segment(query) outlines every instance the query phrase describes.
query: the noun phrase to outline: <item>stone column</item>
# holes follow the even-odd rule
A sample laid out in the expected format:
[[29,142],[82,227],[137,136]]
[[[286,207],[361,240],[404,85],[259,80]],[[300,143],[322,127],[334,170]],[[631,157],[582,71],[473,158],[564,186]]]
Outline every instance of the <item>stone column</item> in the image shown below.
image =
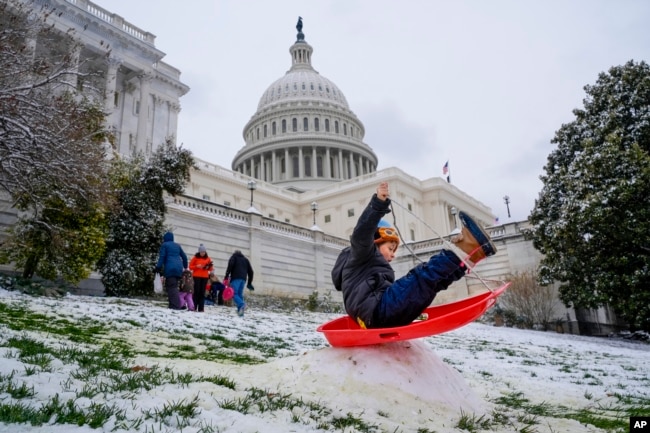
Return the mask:
[[178,118],[178,114],[181,110],[181,107],[179,103],[175,102],[169,101],[169,131],[173,131],[176,135],[177,129]]
[[285,148],[285,169],[284,180],[290,179],[289,170],[292,169],[291,165],[290,156],[288,148]]
[[331,165],[330,160],[331,156],[330,153],[330,149],[328,146],[326,149],[325,163],[324,170],[324,174],[325,178],[330,179],[332,178]]
[[343,171],[343,156],[342,151],[343,150],[339,149],[338,154],[338,171],[339,169],[338,177],[340,180],[344,180],[345,178]]
[[278,168],[277,169],[277,164],[276,151],[274,150],[272,151],[271,160],[271,165],[270,182],[273,183],[276,179]]
[[262,265],[263,261],[262,252],[263,251],[262,244],[264,233],[263,228],[261,224],[263,219],[262,215],[255,213],[249,213],[249,239],[250,251],[247,257],[249,260],[254,272],[253,284],[261,289],[264,287],[264,276],[262,272]]
[[136,148],[144,152],[147,147],[147,143],[148,139],[147,134],[147,128],[149,109],[149,91],[151,82],[153,78],[151,73],[144,72],[138,76],[140,83],[140,96],[138,117],[137,134]]
[[115,94],[117,82],[117,71],[123,60],[113,56],[111,56],[106,60],[107,64],[107,71],[105,85],[105,108],[108,114],[107,119],[110,118],[115,111]]
[[312,169],[312,176],[313,178],[317,178],[317,156],[316,147],[315,145],[312,149],[312,159],[311,163]]
[[301,145],[298,149],[299,170],[299,178],[302,179],[304,178],[304,168],[303,149]]
[[317,230],[313,232],[314,234],[314,256],[316,260],[314,260],[315,270],[314,275],[315,279],[314,286],[322,295],[326,290],[327,285],[332,283],[330,281],[326,281],[324,277],[325,273],[324,268],[325,259],[323,233],[322,231]]

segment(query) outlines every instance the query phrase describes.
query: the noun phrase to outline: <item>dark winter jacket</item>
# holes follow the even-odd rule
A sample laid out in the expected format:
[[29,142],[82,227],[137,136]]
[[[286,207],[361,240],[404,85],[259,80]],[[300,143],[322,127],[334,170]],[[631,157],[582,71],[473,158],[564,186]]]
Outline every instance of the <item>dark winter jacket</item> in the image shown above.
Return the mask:
[[181,277],[184,269],[188,268],[188,259],[182,248],[179,244],[174,242],[174,237],[172,232],[166,232],[163,238],[163,243],[160,248],[159,257],[156,267],[158,271],[162,270],[164,277]]
[[232,280],[241,279],[246,280],[248,277],[248,284],[252,284],[254,272],[250,263],[248,259],[239,251],[235,251],[229,260],[225,275],[226,279],[230,278],[231,282]]
[[381,202],[374,193],[369,203],[361,215],[351,236],[351,246],[343,250],[332,271],[332,279],[336,288],[342,290],[344,303],[347,313],[359,323],[360,319],[368,328],[372,327],[374,313],[381,299],[384,292],[395,280],[395,275],[393,269],[380,253],[374,242],[374,234],[381,219],[384,215],[390,212],[390,199]]

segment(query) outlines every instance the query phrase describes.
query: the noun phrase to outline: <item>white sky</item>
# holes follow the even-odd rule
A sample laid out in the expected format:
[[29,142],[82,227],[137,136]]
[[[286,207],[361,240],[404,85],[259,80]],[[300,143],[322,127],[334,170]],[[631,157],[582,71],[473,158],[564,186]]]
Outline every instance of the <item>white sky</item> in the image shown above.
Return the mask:
[[599,73],[631,60],[650,62],[650,2],[643,0],[492,0],[424,0],[394,1],[386,0],[278,1],[194,0],[182,4],[175,0],[96,0],[101,6],[157,36],[156,47],[167,54],[164,60],[182,71],[181,80],[192,88],[181,100],[178,139],[197,156],[228,168],[236,152],[243,146],[242,128],[254,113],[263,91],[290,68],[289,48],[295,41],[297,16],[303,16],[305,39],[314,49],[312,64],[317,71],[338,85],[366,129],[365,141],[379,155],[379,169],[395,166],[420,179],[442,176],[442,166],[449,159],[452,183],[492,208],[502,223],[508,221],[503,196],[510,196],[512,221],[527,218],[541,187],[539,177],[552,146],[549,142],[561,124],[573,120],[572,109],[583,107],[584,86],[595,82]]
[[[313,424],[292,422],[290,411],[257,412],[254,408],[247,414],[221,408],[219,402],[245,400],[247,388],[255,387],[317,404],[344,418],[349,413],[387,432],[405,433],[425,429],[438,432],[453,432],[462,408],[464,413],[477,418],[484,412],[491,418],[494,399],[519,393],[533,405],[542,405],[572,413],[604,407],[620,407],[613,394],[650,398],[648,385],[650,345],[626,341],[496,327],[474,323],[448,333],[424,339],[359,348],[331,348],[316,329],[319,324],[338,316],[309,312],[274,313],[257,310],[252,302],[243,319],[236,316],[235,308],[207,306],[205,314],[168,310],[158,303],[143,300],[69,296],[59,299],[27,296],[0,288],[0,302],[12,309],[25,308],[71,324],[96,320],[113,330],[104,339],[120,339],[144,352],[151,350],[157,352],[192,344],[200,354],[206,340],[195,340],[191,335],[217,335],[233,341],[252,341],[263,345],[281,338],[283,345],[275,356],[256,366],[200,360],[166,359],[140,355],[134,361],[135,366],[170,368],[175,375],[224,376],[235,382],[235,390],[204,382],[191,381],[185,386],[166,384],[141,392],[108,392],[94,398],[93,402],[125,408],[128,420],[138,419],[144,413],[162,409],[164,405],[198,397],[200,412],[183,432],[196,433],[201,425],[211,425],[219,433],[304,433],[318,431]],[[70,376],[77,370],[76,365],[53,361],[51,371],[26,374],[24,365],[13,348],[0,347],[0,376],[6,379],[12,374],[13,388],[34,387],[36,396],[20,402],[38,407],[58,393],[63,402],[74,398],[85,383]],[[0,431],[15,433],[111,433],[113,425],[110,420],[103,428],[93,429],[87,426],[59,425],[32,426],[0,423]],[[536,415],[538,423],[532,431],[543,433],[599,433],[604,431],[575,421]],[[2,326],[0,336],[3,347],[9,338],[29,338],[53,347],[67,347],[72,344],[45,329],[40,332],[17,330]],[[178,432],[150,418],[129,432]],[[515,414],[508,414],[514,425],[498,425],[499,433],[519,432],[525,425],[517,423]],[[260,352],[250,347],[246,349],[230,348],[260,359]],[[75,401],[81,408],[90,405],[90,399],[80,398]],[[12,401],[8,393],[0,394],[4,405]],[[307,418],[298,408],[292,414]],[[86,345],[79,343],[74,347],[85,351]]]

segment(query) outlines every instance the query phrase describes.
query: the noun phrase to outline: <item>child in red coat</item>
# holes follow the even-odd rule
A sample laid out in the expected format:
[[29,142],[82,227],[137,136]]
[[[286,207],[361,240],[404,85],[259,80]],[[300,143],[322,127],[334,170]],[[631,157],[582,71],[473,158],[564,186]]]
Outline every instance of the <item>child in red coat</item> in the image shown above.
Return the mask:
[[189,265],[189,269],[192,270],[194,278],[194,292],[193,299],[196,307],[196,311],[200,312],[204,312],[206,286],[208,282],[210,272],[213,270],[213,261],[208,255],[204,245],[200,244],[198,251],[192,258]]

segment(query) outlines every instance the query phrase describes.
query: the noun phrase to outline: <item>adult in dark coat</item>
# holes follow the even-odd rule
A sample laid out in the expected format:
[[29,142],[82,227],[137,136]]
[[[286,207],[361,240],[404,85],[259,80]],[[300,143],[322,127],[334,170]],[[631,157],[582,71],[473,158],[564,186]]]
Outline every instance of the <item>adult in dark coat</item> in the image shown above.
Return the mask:
[[170,232],[166,232],[163,237],[163,242],[160,248],[159,257],[155,270],[165,276],[165,288],[168,295],[169,305],[169,309],[177,310],[181,309],[179,294],[179,281],[184,270],[188,268],[188,259],[182,248],[178,243],[174,242],[174,235]]
[[237,312],[239,316],[243,316],[246,307],[243,296],[243,290],[248,278],[247,288],[252,291],[254,288],[252,284],[254,272],[248,259],[244,256],[240,250],[236,250],[230,258],[228,264],[225,276],[225,279],[230,279],[230,285],[233,289],[234,293],[234,301],[237,307]]

